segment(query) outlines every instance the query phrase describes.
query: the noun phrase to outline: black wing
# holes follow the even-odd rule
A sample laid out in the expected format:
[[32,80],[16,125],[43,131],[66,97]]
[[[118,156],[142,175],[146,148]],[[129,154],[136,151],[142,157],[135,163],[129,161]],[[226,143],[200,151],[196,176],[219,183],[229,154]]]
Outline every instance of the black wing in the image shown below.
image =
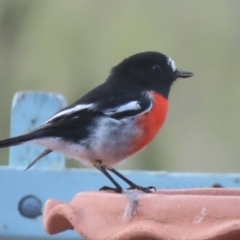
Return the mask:
[[98,117],[110,117],[118,120],[127,117],[131,117],[149,110],[152,105],[152,101],[148,94],[132,91],[129,89],[120,90],[112,87],[110,84],[104,83],[91,91],[82,98],[73,104],[72,104],[53,115],[44,125],[37,130],[39,134],[39,138],[43,137],[62,137],[76,142],[87,137],[91,130],[92,124]]
[[80,99],[74,103],[64,108],[52,116],[46,123],[52,123],[66,121],[71,121],[75,119],[81,121],[87,117],[87,115],[91,115],[88,117],[92,117],[102,115],[108,116],[116,119],[120,119],[126,117],[130,117],[135,115],[140,114],[150,108],[152,104],[152,100],[150,96],[146,93],[141,92],[137,91],[135,92],[130,89],[119,89],[107,83],[104,83],[91,91]]

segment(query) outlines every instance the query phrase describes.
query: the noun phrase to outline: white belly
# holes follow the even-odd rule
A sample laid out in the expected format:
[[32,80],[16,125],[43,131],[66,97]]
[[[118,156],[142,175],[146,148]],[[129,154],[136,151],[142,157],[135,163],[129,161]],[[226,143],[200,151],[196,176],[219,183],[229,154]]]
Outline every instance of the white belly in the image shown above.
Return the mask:
[[83,140],[78,143],[72,143],[69,141],[65,141],[61,138],[46,138],[35,140],[34,143],[41,145],[52,150],[58,151],[63,153],[66,157],[80,161],[84,165],[91,166],[93,161],[101,160],[103,164],[109,167],[115,165],[126,158],[131,155],[131,148],[132,140],[137,137],[141,137],[141,130],[135,126],[134,119],[130,118],[122,120],[117,120],[107,117],[98,119],[92,130],[92,134],[87,139]]

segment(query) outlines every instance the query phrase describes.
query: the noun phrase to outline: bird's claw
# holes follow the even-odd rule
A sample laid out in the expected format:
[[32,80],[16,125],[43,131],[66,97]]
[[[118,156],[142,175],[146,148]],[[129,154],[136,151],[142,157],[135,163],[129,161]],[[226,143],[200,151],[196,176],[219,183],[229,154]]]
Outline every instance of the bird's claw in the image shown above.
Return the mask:
[[[126,189],[128,190],[132,190],[136,189],[141,191],[145,193],[152,193],[154,189],[155,192],[156,190],[156,188],[154,186],[144,187],[138,185],[134,185]],[[123,193],[123,189],[121,188],[116,188],[105,186],[102,187],[98,190],[101,191],[112,191],[118,193]]]
[[121,188],[116,188],[105,186],[102,187],[98,190],[101,191],[113,191],[117,193],[122,193],[123,191],[123,189]]

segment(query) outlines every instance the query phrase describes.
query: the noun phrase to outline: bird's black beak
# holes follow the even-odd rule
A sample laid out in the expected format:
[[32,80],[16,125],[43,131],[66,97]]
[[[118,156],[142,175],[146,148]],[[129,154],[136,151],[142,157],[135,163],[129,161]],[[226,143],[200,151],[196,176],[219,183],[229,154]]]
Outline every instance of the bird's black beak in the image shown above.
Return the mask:
[[176,70],[174,73],[174,76],[177,78],[188,78],[193,76],[193,73],[185,71]]

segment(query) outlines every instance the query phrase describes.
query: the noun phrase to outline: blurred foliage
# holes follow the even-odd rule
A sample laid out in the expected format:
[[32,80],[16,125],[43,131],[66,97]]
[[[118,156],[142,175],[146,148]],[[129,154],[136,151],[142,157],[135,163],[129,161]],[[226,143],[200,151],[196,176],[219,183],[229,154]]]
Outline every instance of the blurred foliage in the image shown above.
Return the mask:
[[[240,167],[239,155],[240,130],[239,126],[240,120],[240,66],[240,30],[239,26],[240,18],[240,0],[214,0],[210,1],[184,0],[126,0],[116,1],[104,0],[100,1],[86,0],[43,0],[39,1],[25,0],[0,0],[0,135],[2,139],[9,135],[11,99],[16,91],[27,90],[34,90],[59,92],[65,96],[70,104],[92,88],[105,80],[111,68],[124,58],[132,54],[148,50],[160,51],[172,57],[180,69],[192,71],[196,74],[193,79],[180,80],[174,85],[170,97],[170,111],[165,125],[156,139],[143,151],[124,163],[122,168],[165,170],[169,171],[222,172],[237,172]],[[1,164],[7,164],[8,150],[0,149]],[[75,161],[70,161],[68,166],[80,166]]]

